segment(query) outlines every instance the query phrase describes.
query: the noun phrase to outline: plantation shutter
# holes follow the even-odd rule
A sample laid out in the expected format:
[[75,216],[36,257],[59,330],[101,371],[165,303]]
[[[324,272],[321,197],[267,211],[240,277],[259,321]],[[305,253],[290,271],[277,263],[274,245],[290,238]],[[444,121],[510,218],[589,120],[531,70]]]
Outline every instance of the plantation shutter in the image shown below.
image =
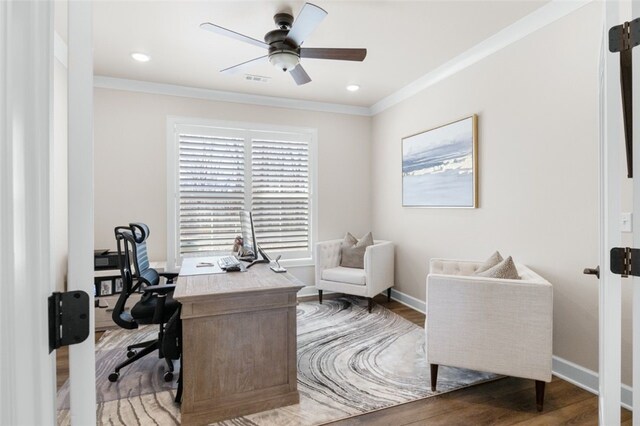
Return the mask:
[[245,139],[236,132],[202,132],[195,133],[179,133],[179,212],[178,240],[180,257],[193,253],[212,251],[221,251],[230,252],[235,236],[240,233],[239,212],[245,207]]
[[196,124],[175,124],[175,151],[170,151],[171,158],[175,159],[175,171],[170,171],[173,190],[169,193],[175,202],[170,214],[176,220],[170,220],[169,231],[175,238],[167,258],[177,266],[181,264],[182,258],[216,252],[230,253],[235,237],[241,234],[239,213],[243,210],[252,210],[256,241],[265,252],[274,258],[280,254],[285,259],[311,259],[311,178],[310,146],[314,134],[308,131],[263,130],[202,125]]
[[309,172],[309,142],[301,135],[273,134],[253,132],[251,144],[251,177],[251,207],[257,241],[266,252],[282,254],[284,258],[303,257],[311,257],[310,238],[310,195]]

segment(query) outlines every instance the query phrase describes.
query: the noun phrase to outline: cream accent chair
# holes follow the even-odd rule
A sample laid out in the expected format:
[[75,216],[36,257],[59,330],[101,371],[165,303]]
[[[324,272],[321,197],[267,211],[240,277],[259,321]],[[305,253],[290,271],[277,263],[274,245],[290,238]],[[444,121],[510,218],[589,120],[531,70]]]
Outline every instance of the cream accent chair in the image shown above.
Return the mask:
[[436,391],[438,365],[445,365],[535,380],[537,410],[541,411],[543,406],[545,382],[551,382],[552,370],[553,290],[551,284],[524,265],[515,264],[521,279],[515,280],[488,278],[472,275],[482,262],[436,259],[431,259],[430,272],[427,278],[426,352],[428,361],[431,365],[431,388]]
[[368,309],[370,313],[373,305],[372,298],[387,289],[387,299],[390,300],[391,289],[394,285],[394,248],[393,243],[389,241],[375,240],[373,245],[366,248],[364,259],[364,269],[340,267],[341,255],[340,251],[342,239],[318,242],[315,247],[315,281],[320,303],[322,303],[322,296],[324,290],[366,297],[368,301]]

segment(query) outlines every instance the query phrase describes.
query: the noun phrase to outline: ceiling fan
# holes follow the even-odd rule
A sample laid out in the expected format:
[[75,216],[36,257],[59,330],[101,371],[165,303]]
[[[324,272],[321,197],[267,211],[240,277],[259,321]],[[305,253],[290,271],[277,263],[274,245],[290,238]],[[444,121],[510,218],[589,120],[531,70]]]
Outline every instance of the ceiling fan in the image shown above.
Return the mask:
[[267,33],[264,37],[264,42],[208,22],[203,23],[199,26],[208,31],[225,36],[263,48],[268,49],[268,54],[222,70],[221,73],[233,74],[244,70],[256,64],[268,61],[277,68],[285,72],[289,71],[298,86],[308,83],[312,80],[300,64],[301,58],[359,61],[363,61],[367,53],[367,49],[341,48],[311,48],[301,47],[304,41],[315,29],[326,16],[328,12],[310,2],[305,4],[294,22],[293,16],[288,13],[278,13],[273,17],[278,28]]

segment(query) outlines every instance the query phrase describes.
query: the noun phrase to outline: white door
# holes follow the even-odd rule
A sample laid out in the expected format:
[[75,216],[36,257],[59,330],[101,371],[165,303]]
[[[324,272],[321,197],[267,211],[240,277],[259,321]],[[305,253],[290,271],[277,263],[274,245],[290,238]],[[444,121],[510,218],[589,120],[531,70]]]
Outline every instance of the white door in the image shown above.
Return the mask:
[[601,425],[620,425],[621,355],[621,277],[610,273],[609,251],[611,247],[619,247],[621,243],[621,232],[619,222],[621,211],[621,185],[624,172],[621,168],[622,142],[622,116],[620,112],[620,96],[619,63],[618,54],[609,53],[608,42],[608,29],[620,23],[619,1],[603,2],[604,15],[600,67],[600,205],[601,209],[600,244],[600,253],[599,330],[599,421]]
[[[621,277],[610,272],[610,250],[614,247],[621,247],[621,187],[623,180],[627,179],[625,142],[624,135],[620,78],[620,54],[609,52],[608,30],[613,27],[640,16],[639,1],[610,1],[604,2],[603,42],[601,58],[600,112],[601,168],[601,204],[601,257],[600,301],[599,420],[602,425],[620,425],[621,381],[621,324],[622,318]],[[637,142],[640,131],[638,116],[640,109],[639,78],[640,73],[639,48],[634,49],[634,73],[636,77],[634,95],[634,141],[633,166],[635,178],[633,182],[633,214],[636,224],[633,231],[634,247],[640,247],[640,146]],[[634,278],[633,311],[633,407],[640,411],[640,278]],[[633,421],[634,425],[640,425],[640,415],[635,415]]]
[[[632,51],[632,66],[634,78],[633,103],[633,166],[634,170],[633,189],[633,216],[636,220],[637,225],[633,229],[633,246],[640,249],[640,85],[640,78],[640,47],[635,47]],[[634,410],[633,423],[634,426],[640,426],[640,277],[633,277],[633,321],[632,325],[633,341],[633,354],[632,358],[633,364],[633,401],[632,405]],[[625,20],[640,18],[640,1],[634,0],[631,5],[631,13]]]
[[2,1],[0,5],[0,272],[2,277],[0,303],[0,425],[55,425],[55,353],[49,354],[48,343],[48,297],[54,289],[51,234],[52,226],[51,174],[53,66],[53,11],[51,2]]
[[[0,1],[0,271],[2,278],[0,307],[0,425],[56,425],[56,373],[55,352],[49,354],[48,339],[48,298],[55,289],[53,257],[53,144],[53,60],[54,54],[53,3],[48,1]],[[68,288],[84,290],[92,296],[93,266],[92,103],[91,7],[89,2],[69,2],[69,48],[69,263]],[[95,387],[93,321],[91,317],[90,336],[84,343],[70,346],[70,362],[72,423],[79,425],[95,424]]]
[[[83,290],[93,297],[94,204],[93,199],[93,87],[92,20],[92,6],[90,1],[68,1],[68,179],[69,245],[68,290]],[[87,340],[80,344],[70,346],[69,353],[71,425],[96,425],[95,347],[94,342],[94,312],[90,310],[90,334]]]

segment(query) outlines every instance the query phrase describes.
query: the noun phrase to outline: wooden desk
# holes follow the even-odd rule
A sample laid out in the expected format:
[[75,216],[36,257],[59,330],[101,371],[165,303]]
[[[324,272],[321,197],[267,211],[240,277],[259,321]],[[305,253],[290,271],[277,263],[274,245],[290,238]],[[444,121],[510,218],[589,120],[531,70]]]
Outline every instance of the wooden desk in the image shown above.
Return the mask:
[[204,424],[298,403],[297,376],[296,294],[304,285],[289,273],[276,274],[265,264],[256,264],[246,272],[202,275],[179,276],[173,297],[182,303],[183,337],[183,377],[182,424]]

